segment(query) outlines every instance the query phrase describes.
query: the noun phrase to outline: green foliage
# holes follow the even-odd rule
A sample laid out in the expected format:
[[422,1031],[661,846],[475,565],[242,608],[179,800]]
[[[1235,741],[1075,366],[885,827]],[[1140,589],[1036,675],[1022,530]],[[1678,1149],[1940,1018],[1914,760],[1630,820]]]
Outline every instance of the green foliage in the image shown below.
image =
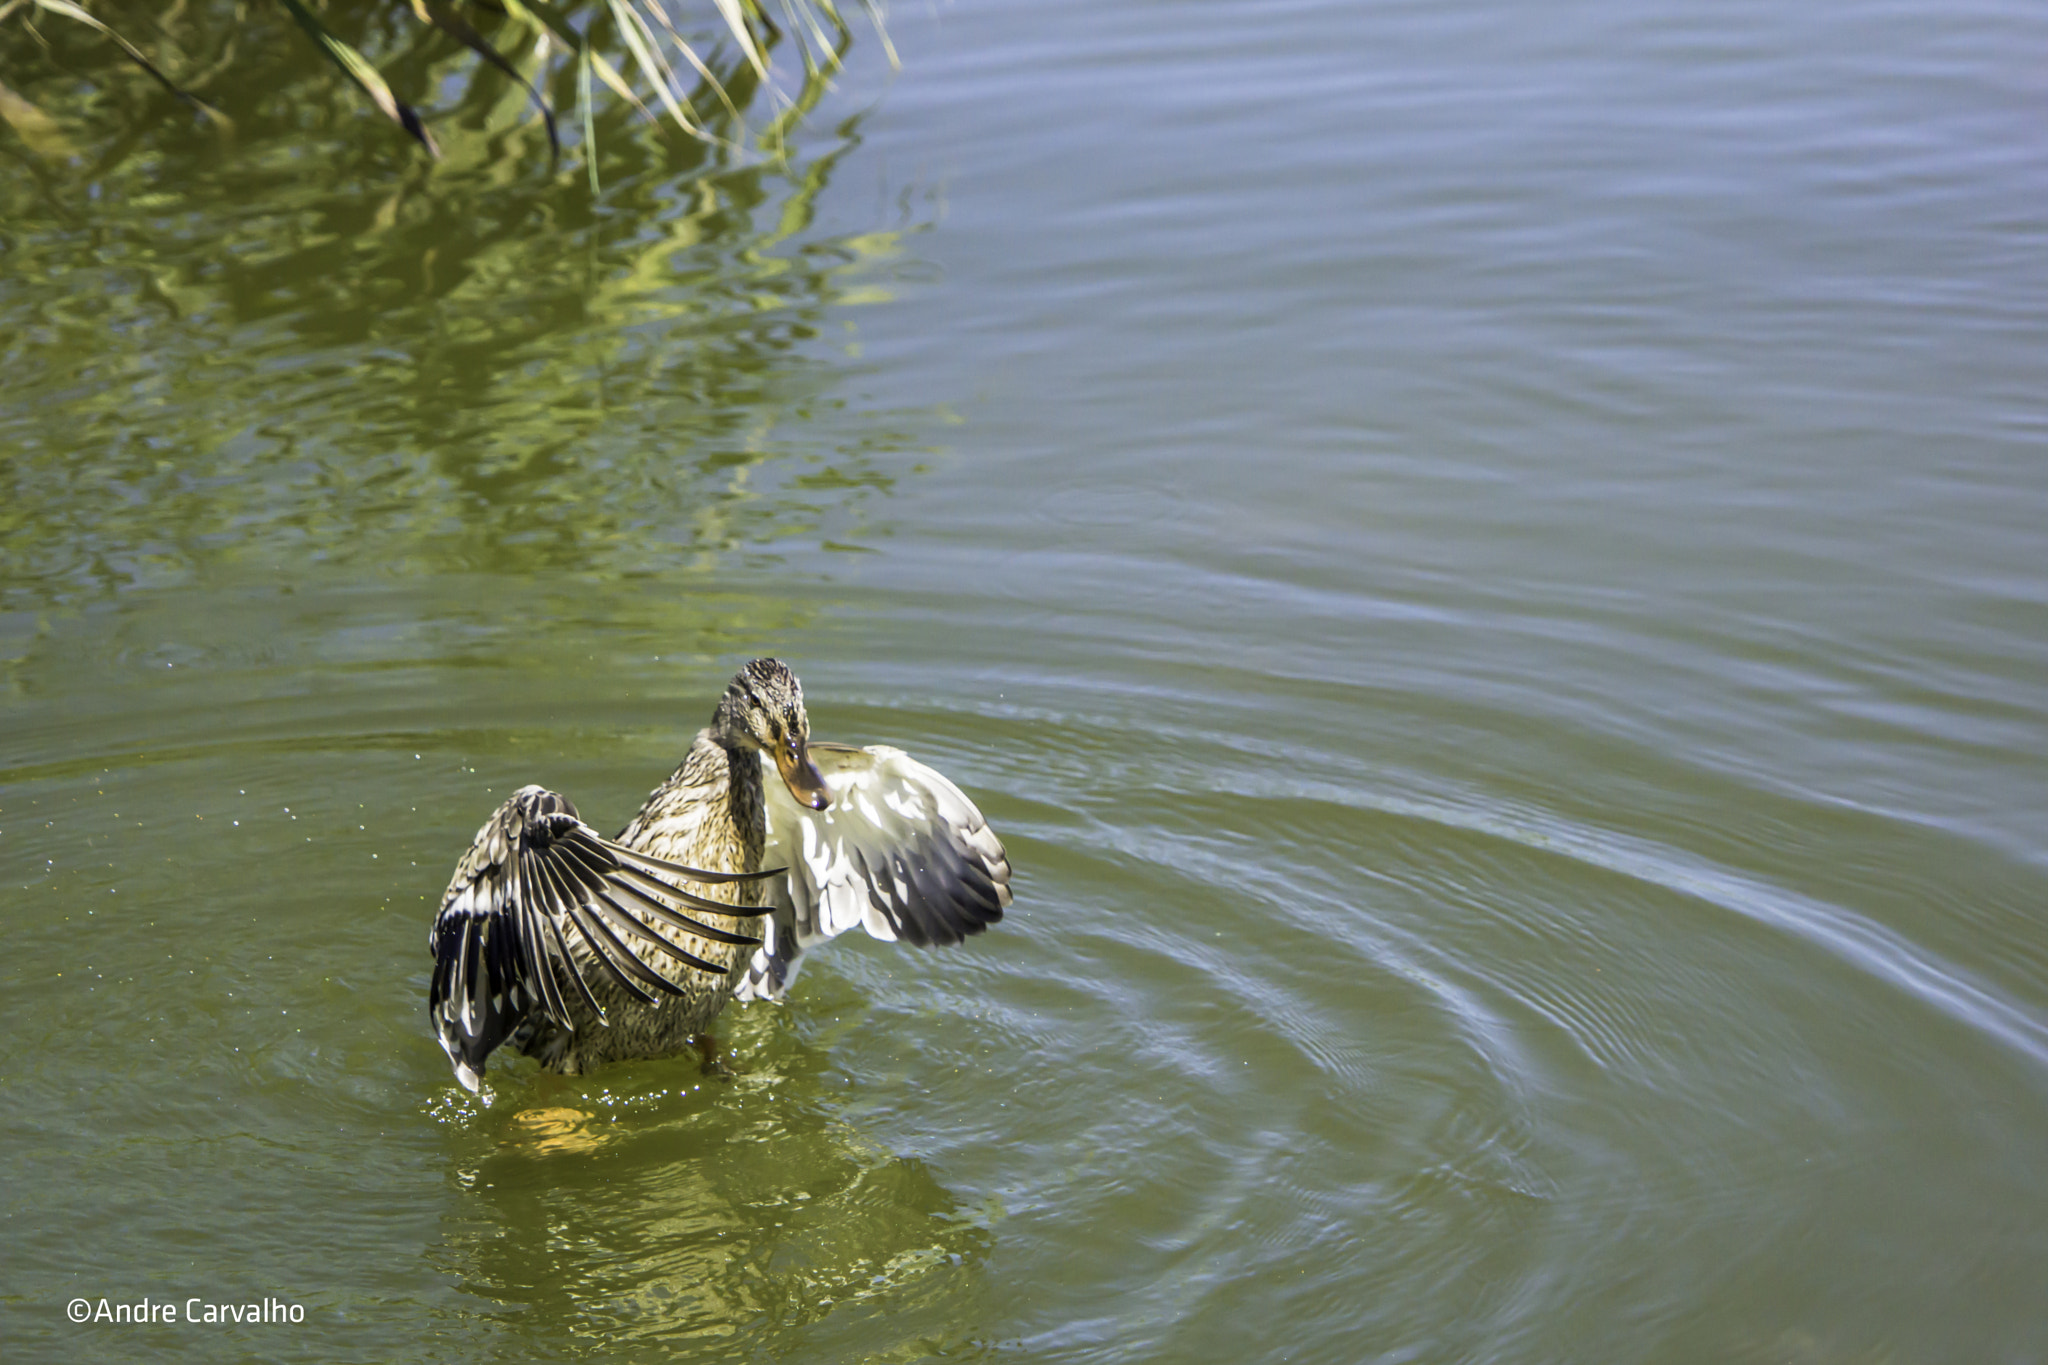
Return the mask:
[[[355,578],[533,570],[592,587],[651,575],[699,583],[793,538],[808,544],[866,539],[862,505],[891,488],[929,416],[861,411],[838,393],[858,306],[889,297],[906,235],[930,221],[911,199],[850,224],[813,221],[834,172],[859,143],[859,120],[803,121],[824,88],[811,76],[771,123],[774,156],[762,156],[740,120],[765,89],[743,53],[718,66],[726,101],[701,82],[691,93],[703,136],[601,95],[562,124],[604,150],[601,190],[573,163],[549,169],[547,131],[529,95],[452,38],[405,15],[354,14],[341,39],[375,59],[393,89],[432,107],[439,160],[390,133],[278,3],[214,0],[164,18],[191,64],[168,72],[235,128],[232,143],[95,31],[69,21],[39,24],[47,50],[15,18],[0,24],[0,73],[31,72],[8,122],[36,137],[0,136],[0,478],[0,616],[157,585],[320,565]],[[592,67],[568,60],[541,67],[532,45],[513,53],[552,106],[569,109]]]
[[[662,0],[604,0],[556,5],[544,0],[480,0],[471,7],[490,35],[450,0],[408,0],[407,5],[361,6],[334,13],[316,0],[276,0],[318,51],[381,111],[434,157],[440,150],[419,105],[399,97],[363,46],[390,52],[394,63],[433,64],[435,54],[421,42],[453,42],[473,53],[480,63],[525,90],[547,133],[552,165],[561,150],[555,110],[542,89],[566,72],[582,115],[585,159],[594,184],[597,173],[590,95],[592,75],[652,120],[631,79],[604,52],[613,43],[624,54],[623,66],[649,88],[681,131],[706,140],[718,137],[699,113],[699,101],[713,100],[738,122],[739,105],[709,58],[678,27]],[[179,0],[163,15],[128,16],[153,30],[166,54],[155,61],[118,29],[72,0],[3,0],[0,27],[10,22],[55,55],[56,49],[35,21],[53,15],[98,33],[148,77],[227,133],[234,125],[201,95],[208,84],[250,75],[235,56],[252,26],[249,0],[225,8]],[[838,65],[850,35],[832,0],[779,0],[789,30],[776,25],[757,0],[710,0],[755,81],[768,84],[768,52],[792,31],[809,86]],[[55,119],[19,94],[0,84],[0,114],[32,148],[49,151]],[[678,77],[676,60],[694,71],[701,84],[691,92]],[[863,0],[878,34],[883,31],[872,0]],[[403,15],[418,21],[419,30],[402,36]]]

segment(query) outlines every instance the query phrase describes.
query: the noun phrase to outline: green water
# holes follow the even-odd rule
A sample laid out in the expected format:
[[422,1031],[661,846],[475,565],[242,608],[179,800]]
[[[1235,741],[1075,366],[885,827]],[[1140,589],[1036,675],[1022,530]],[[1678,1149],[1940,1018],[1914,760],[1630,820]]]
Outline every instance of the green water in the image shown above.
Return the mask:
[[[7,901],[0,1355],[22,1358],[1954,1362],[2048,1358],[2048,144],[2038,134],[2048,16],[2011,2],[1929,6],[1017,5],[969,1],[892,15],[901,73],[865,32],[779,161],[704,151],[607,108],[600,196],[506,96],[448,116],[432,168],[291,41],[275,49],[291,94],[224,88],[234,146],[159,106],[91,105],[9,27],[0,81],[59,112],[76,161],[0,133],[0,889]],[[537,780],[614,830],[676,760],[738,662],[762,652],[793,663],[822,738],[900,744],[958,781],[1002,833],[1018,873],[1010,918],[950,953],[843,939],[811,960],[786,1006],[734,1008],[718,1023],[719,1058],[619,1066],[573,1081],[497,1064],[488,1105],[458,1090],[426,1024],[427,924],[456,856],[507,791]],[[74,1298],[297,1304],[298,1324],[69,1324]]]

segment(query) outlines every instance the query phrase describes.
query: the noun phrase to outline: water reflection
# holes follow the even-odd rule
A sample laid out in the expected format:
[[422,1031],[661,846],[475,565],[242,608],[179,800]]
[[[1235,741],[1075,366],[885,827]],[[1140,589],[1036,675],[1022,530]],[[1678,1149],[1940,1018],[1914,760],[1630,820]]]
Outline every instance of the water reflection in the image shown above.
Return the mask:
[[[853,233],[815,231],[815,204],[859,139],[859,117],[812,129],[801,119],[824,89],[813,79],[774,122],[773,158],[734,149],[749,134],[716,98],[699,101],[720,145],[643,124],[629,107],[606,107],[596,122],[605,186],[594,198],[580,167],[549,169],[543,133],[519,99],[479,101],[480,80],[435,128],[447,155],[439,164],[416,157],[379,120],[330,107],[348,94],[302,43],[256,17],[236,42],[250,74],[208,94],[238,125],[232,149],[146,100],[134,108],[71,92],[81,69],[126,89],[119,55],[77,42],[52,56],[10,49],[6,67],[35,105],[64,116],[72,157],[8,142],[35,174],[0,178],[0,365],[9,377],[0,440],[18,453],[0,471],[0,604],[18,611],[239,563],[265,575],[340,562],[388,572],[563,571],[606,577],[708,567],[719,555],[817,529],[893,483],[887,456],[912,439],[888,414],[850,414],[833,392],[853,325],[840,310],[884,297],[903,238],[929,225],[914,207]],[[723,73],[739,113],[758,92],[742,68]]]
[[592,1345],[658,1341],[756,1358],[818,1344],[827,1325],[857,1319],[866,1341],[893,1334],[902,1346],[925,1339],[971,1305],[992,1240],[990,1209],[968,1207],[921,1162],[882,1151],[844,1119],[830,1092],[846,1086],[825,1050],[798,1037],[786,1012],[748,1007],[721,1020],[722,1053],[708,1066],[688,1058],[613,1068],[573,1081],[517,1067],[494,1072],[488,1108],[451,1093],[441,1098],[455,1192],[440,1245],[427,1249],[431,1274],[449,1276],[487,1304],[482,1320],[518,1304],[547,1326],[548,1344],[559,1349],[561,1327]]

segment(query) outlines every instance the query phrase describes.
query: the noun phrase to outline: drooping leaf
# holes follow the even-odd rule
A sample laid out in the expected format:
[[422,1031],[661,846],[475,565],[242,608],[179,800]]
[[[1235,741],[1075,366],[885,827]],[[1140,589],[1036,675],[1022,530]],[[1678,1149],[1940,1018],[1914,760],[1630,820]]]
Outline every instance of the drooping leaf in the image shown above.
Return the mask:
[[[798,5],[795,0],[781,0],[781,5],[793,28],[798,28],[800,47],[808,70],[833,69],[838,65],[838,56],[831,40],[817,20],[816,9],[809,5]],[[830,17],[843,34],[844,26],[828,3],[820,6]]]
[[646,7],[669,31],[680,53],[712,89],[737,124],[740,120],[739,113],[723,84],[676,29],[658,0],[642,0]]
[[224,114],[177,85],[174,81],[126,38],[71,0],[30,0],[36,7],[86,25],[103,34],[117,44],[125,54],[169,91],[189,104],[218,128],[232,130],[232,123]]
[[[316,45],[362,89],[384,114],[405,129],[433,156],[439,158],[438,147],[413,107],[397,99],[381,76],[360,52],[328,31],[302,0],[280,0]],[[57,0],[35,0],[40,4],[50,4]]]
[[623,40],[646,78],[654,85],[659,97],[679,126],[694,135],[703,136],[703,131],[682,109],[673,92],[673,71],[655,48],[652,33],[626,0],[605,0]]
[[553,111],[535,86],[479,32],[442,0],[412,0],[412,8],[421,19],[460,41],[485,61],[524,86],[543,119],[550,142],[551,164],[560,158],[560,142]]
[[767,76],[766,64],[749,27],[740,0],[712,0],[759,77],[765,82]]
[[658,124],[658,119],[632,89],[615,67],[600,53],[592,48],[587,50],[590,61],[597,75],[616,93],[631,103],[647,121]]

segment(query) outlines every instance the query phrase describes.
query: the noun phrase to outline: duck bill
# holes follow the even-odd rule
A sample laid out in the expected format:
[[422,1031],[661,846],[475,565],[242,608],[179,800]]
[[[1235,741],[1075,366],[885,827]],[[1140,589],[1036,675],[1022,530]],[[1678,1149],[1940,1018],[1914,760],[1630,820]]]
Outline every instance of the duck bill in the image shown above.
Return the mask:
[[776,756],[778,770],[782,779],[795,799],[813,810],[825,810],[830,803],[831,794],[820,771],[808,756],[805,746],[800,743],[780,750]]

